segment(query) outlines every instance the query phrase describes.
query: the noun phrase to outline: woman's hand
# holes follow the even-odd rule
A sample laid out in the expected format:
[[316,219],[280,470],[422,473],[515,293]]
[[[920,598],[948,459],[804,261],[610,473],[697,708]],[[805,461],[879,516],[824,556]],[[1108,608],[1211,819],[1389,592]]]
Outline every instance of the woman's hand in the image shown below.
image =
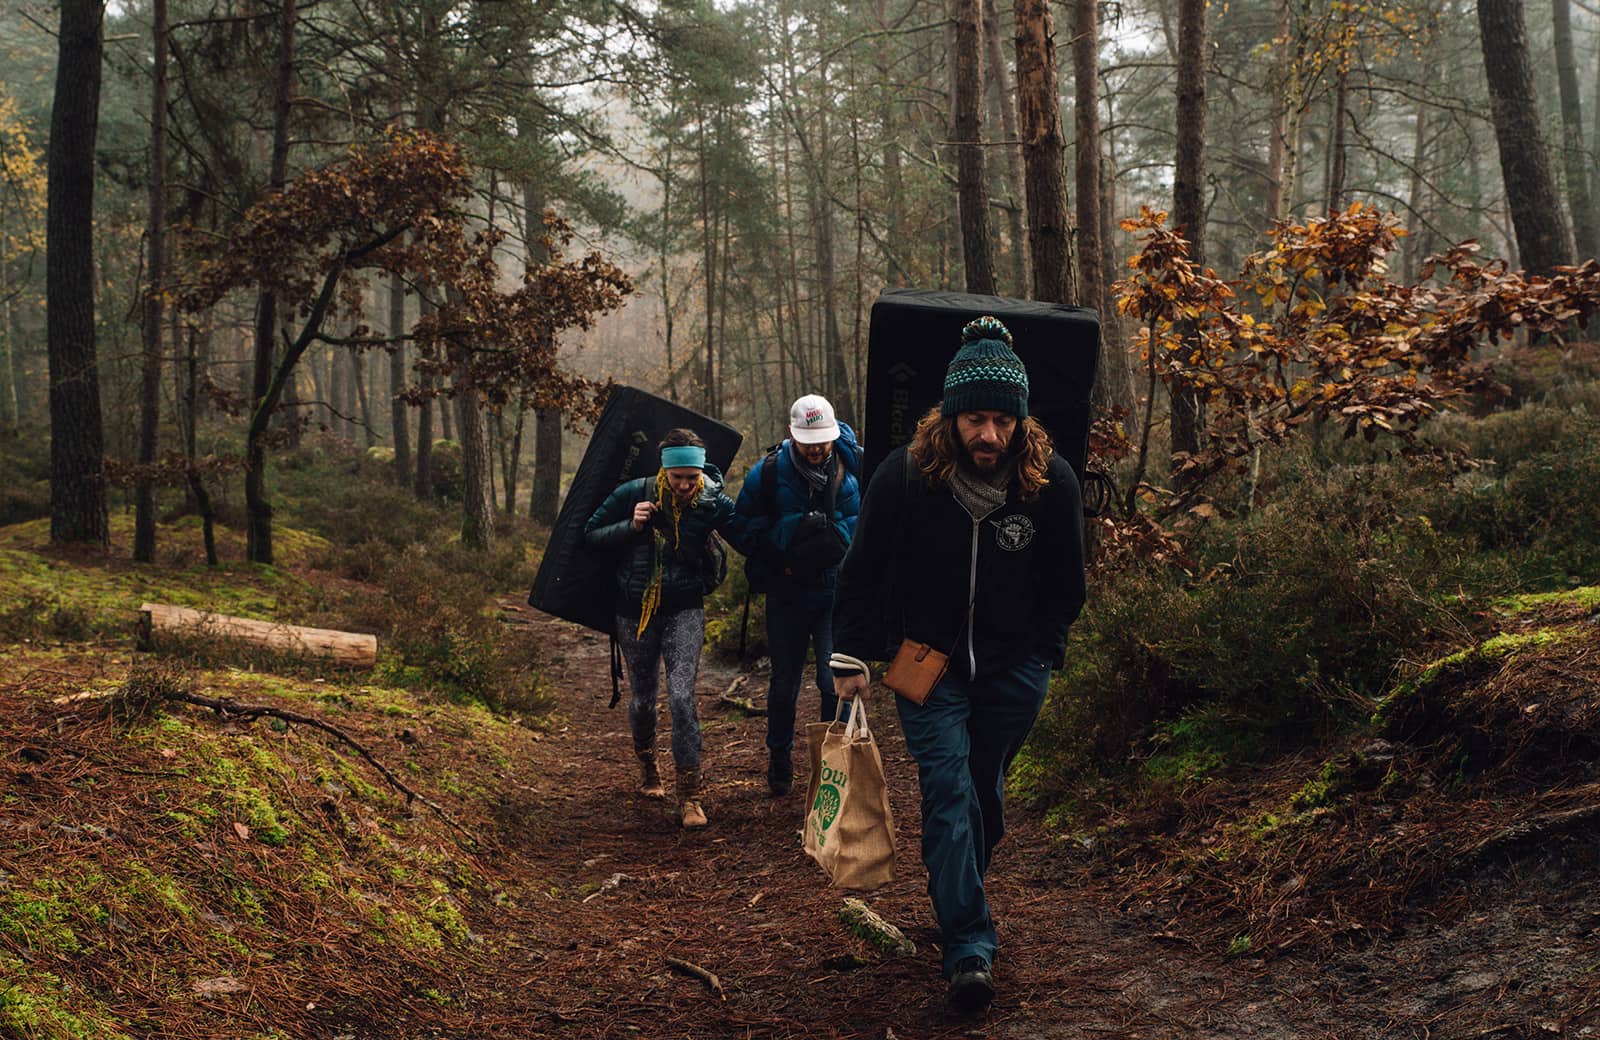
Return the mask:
[[632,528],[636,531],[642,531],[648,523],[657,507],[653,501],[640,501],[634,508],[632,518]]

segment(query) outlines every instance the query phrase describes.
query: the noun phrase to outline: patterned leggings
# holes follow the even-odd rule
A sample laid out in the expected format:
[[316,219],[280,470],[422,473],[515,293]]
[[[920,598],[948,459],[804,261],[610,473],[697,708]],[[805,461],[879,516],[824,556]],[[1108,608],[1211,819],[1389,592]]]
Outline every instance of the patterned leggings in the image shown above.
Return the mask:
[[703,607],[655,615],[641,638],[637,634],[637,618],[617,617],[618,641],[627,666],[632,693],[628,713],[635,749],[650,749],[655,742],[660,664],[665,662],[668,703],[671,719],[671,750],[677,770],[698,770],[701,762],[701,736],[694,695],[705,625]]

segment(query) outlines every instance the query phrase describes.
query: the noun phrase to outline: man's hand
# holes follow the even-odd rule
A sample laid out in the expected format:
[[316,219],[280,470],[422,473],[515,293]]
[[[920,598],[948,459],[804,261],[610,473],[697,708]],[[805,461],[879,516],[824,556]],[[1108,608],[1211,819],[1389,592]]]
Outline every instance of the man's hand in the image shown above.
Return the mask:
[[870,686],[869,678],[864,674],[857,673],[848,675],[836,675],[834,683],[836,696],[842,699],[851,700],[858,696],[866,699]]
[[634,531],[642,531],[649,522],[656,508],[655,502],[647,501],[641,501],[634,507],[631,524]]

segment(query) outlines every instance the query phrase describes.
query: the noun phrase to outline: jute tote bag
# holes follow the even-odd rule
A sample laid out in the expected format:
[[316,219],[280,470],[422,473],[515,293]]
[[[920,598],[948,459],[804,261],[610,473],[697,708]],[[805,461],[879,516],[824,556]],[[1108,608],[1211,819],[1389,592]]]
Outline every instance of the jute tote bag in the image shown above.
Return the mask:
[[[849,722],[813,723],[806,726],[811,765],[802,842],[804,851],[820,865],[836,887],[871,890],[894,879],[894,828],[881,756],[868,724],[864,698],[856,698]],[[848,702],[840,700],[840,714]]]

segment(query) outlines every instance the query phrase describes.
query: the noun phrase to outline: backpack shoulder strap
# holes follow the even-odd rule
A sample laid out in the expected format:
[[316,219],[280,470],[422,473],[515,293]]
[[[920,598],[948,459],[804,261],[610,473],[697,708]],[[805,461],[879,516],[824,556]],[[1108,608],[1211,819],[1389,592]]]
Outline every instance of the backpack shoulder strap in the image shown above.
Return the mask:
[[781,447],[781,443],[770,448],[764,458],[760,480],[760,490],[763,508],[770,513],[777,513],[777,503],[778,457]]

